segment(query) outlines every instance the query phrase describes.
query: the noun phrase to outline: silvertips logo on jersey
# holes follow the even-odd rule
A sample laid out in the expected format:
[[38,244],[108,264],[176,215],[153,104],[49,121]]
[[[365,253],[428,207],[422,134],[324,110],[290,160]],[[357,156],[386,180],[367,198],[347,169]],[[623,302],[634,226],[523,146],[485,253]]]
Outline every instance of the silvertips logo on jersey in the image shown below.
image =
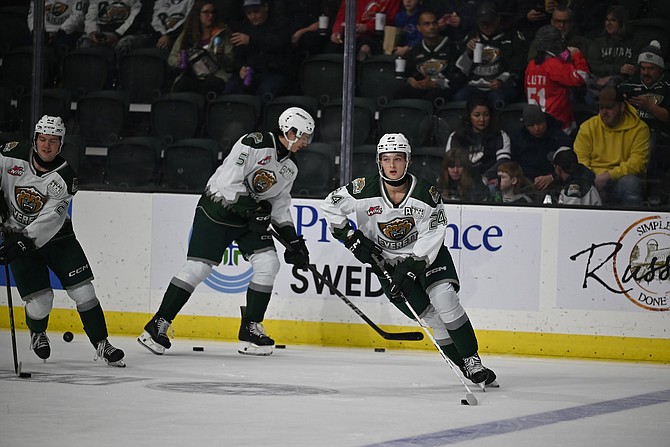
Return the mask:
[[223,260],[219,266],[214,267],[210,275],[204,280],[204,284],[213,289],[219,292],[228,293],[242,293],[246,291],[249,283],[253,274],[253,268],[243,258],[236,244],[231,244],[223,255]]
[[[582,287],[587,288],[595,281],[616,295],[623,295],[636,306],[651,311],[670,311],[670,215],[651,216],[637,220],[624,230],[617,241],[595,244],[571,256],[569,260],[585,262],[585,269]],[[608,276],[611,270],[613,280]]]

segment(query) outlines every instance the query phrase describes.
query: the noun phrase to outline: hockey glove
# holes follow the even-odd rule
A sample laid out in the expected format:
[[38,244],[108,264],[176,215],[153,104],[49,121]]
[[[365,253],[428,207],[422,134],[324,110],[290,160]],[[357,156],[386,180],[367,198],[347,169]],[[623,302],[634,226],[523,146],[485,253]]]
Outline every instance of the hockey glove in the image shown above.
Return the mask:
[[344,243],[347,249],[353,253],[356,258],[362,263],[373,264],[372,254],[379,256],[382,254],[382,249],[371,240],[364,235],[361,230],[356,230]]
[[284,253],[284,258],[286,263],[294,265],[301,269],[306,269],[309,264],[309,252],[307,248],[303,236],[297,236],[296,238],[288,242],[288,247]]
[[271,214],[272,206],[267,200],[261,200],[256,209],[248,211],[247,214],[248,224],[250,231],[258,233],[266,233],[271,222]]
[[396,265],[392,276],[392,280],[389,291],[391,301],[403,301],[405,295],[410,293],[413,284],[416,280],[418,276],[425,268],[425,262],[416,260],[408,256],[408,258]]
[[20,233],[11,233],[4,241],[0,248],[0,264],[5,265],[9,264],[21,255],[35,248],[34,242],[30,239]]

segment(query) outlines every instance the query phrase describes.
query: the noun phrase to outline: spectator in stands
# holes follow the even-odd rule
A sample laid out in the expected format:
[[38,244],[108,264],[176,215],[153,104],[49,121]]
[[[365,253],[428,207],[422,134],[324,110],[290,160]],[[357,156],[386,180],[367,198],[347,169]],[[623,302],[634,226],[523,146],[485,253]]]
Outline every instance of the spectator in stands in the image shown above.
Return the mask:
[[418,27],[419,18],[424,9],[422,4],[422,0],[403,0],[403,7],[396,15],[394,21],[394,26],[400,29],[400,37],[397,45],[393,51],[394,56],[405,57],[410,50],[420,44],[423,38],[422,34]]
[[592,106],[596,104],[599,93],[606,85],[614,86],[627,79],[636,73],[637,69],[634,59],[639,50],[639,45],[633,35],[629,32],[628,13],[623,7],[613,6],[608,9],[605,21],[605,33],[594,40],[590,46],[587,57],[587,61],[591,69],[591,75],[587,84],[588,92],[585,98],[587,104]]
[[604,27],[604,20],[607,13],[607,9],[611,6],[612,0],[573,0],[569,2],[571,10],[574,12],[574,22],[577,33],[591,39],[595,38],[602,34]]
[[95,47],[108,48],[117,50],[117,45],[123,36],[134,33],[138,25],[136,19],[140,13],[142,7],[141,0],[119,0],[112,3],[106,0],[91,0],[85,18],[84,35],[78,40],[78,46],[83,48],[90,47]]
[[[68,51],[74,49],[78,40],[84,32],[84,15],[88,6],[89,0],[45,0],[44,5],[45,10],[44,15],[44,27],[45,35],[44,44],[55,49],[61,57]],[[31,0],[27,21],[28,27],[32,33],[34,26],[34,0]]]
[[628,207],[642,206],[643,198],[643,177],[646,171],[649,155],[650,134],[648,125],[639,118],[634,107],[624,102],[622,94],[615,87],[607,86],[602,91],[598,100],[599,114],[585,121],[579,128],[574,146],[579,161],[596,174],[595,184],[604,203],[609,204],[618,204]]
[[494,117],[494,109],[487,96],[480,94],[474,94],[466,103],[466,108],[460,128],[456,131],[451,133],[446,144],[446,152],[457,149],[461,149],[466,151],[478,176],[486,183],[494,185],[497,177],[497,168],[498,164],[511,158],[510,140],[508,135],[502,130],[498,130]]
[[230,79],[226,88],[226,94],[255,94],[259,96],[266,102],[289,91],[292,82],[297,74],[292,56],[291,37],[288,29],[277,16],[270,17],[268,0],[244,0],[243,6],[246,19],[232,32],[231,41],[234,46],[235,73]]
[[145,21],[150,22],[144,24],[141,31],[137,33],[127,35],[121,38],[118,44],[120,54],[124,54],[136,48],[156,48],[164,51],[166,59],[176,40],[181,33],[186,20],[187,15],[193,6],[195,0],[156,0],[153,6],[153,10],[152,14],[144,14]]
[[484,202],[488,200],[489,194],[488,189],[482,181],[481,176],[477,174],[466,151],[459,149],[455,149],[446,153],[438,180],[437,185],[442,197],[445,201],[474,202]]
[[584,165],[579,163],[576,153],[569,147],[565,146],[550,154],[549,154],[553,165],[559,186],[559,191],[557,203],[568,205],[578,205],[601,206],[602,202],[599,194],[594,184],[595,174]]
[[[375,33],[375,22],[377,13],[381,13],[385,14],[386,25],[394,25],[394,20],[396,15],[401,9],[402,0],[361,0],[356,3],[356,38],[357,60],[362,61],[373,54],[382,54],[382,38]],[[333,25],[332,32],[330,39],[330,44],[327,48],[326,52],[343,52],[344,34],[344,26],[346,10],[346,0],[342,0]]]
[[[550,24],[560,30],[565,46],[578,48],[583,55],[587,55],[591,41],[586,37],[578,33],[574,27],[573,12],[566,4],[558,3],[551,14],[551,19]],[[530,44],[528,54],[528,61],[534,59],[537,54],[536,44],[536,40],[532,39]]]
[[505,161],[498,166],[497,175],[498,187],[500,194],[503,203],[521,203],[526,204],[534,202],[528,193],[533,194],[533,186],[530,180],[526,178],[522,169],[518,163],[514,161]]
[[651,135],[650,160],[647,175],[649,203],[654,205],[661,203],[663,194],[666,200],[670,194],[670,186],[668,182],[670,174],[670,83],[664,75],[665,65],[660,45],[657,41],[653,41],[643,49],[638,58],[639,72],[630,80],[619,85],[619,90],[623,92],[627,102],[635,107],[638,115],[650,128]]
[[574,47],[565,48],[560,30],[552,25],[545,25],[537,31],[536,40],[537,56],[526,66],[525,77],[525,88],[527,101],[532,104],[538,104],[545,111],[560,121],[563,131],[567,134],[572,133],[577,127],[573,110],[570,92],[572,88],[584,86],[588,76],[589,68],[585,59],[578,48]]
[[511,158],[519,163],[525,175],[531,180],[538,191],[546,191],[550,190],[554,181],[553,174],[553,168],[547,155],[564,146],[572,146],[572,141],[561,129],[561,123],[553,117],[543,112],[537,104],[530,104],[525,106],[522,114],[523,126],[511,135]]
[[183,31],[176,40],[168,58],[169,65],[180,70],[180,74],[176,78],[172,87],[173,92],[193,91],[212,97],[222,93],[226,86],[226,81],[230,78],[233,71],[232,46],[229,28],[218,18],[217,9],[213,0],[196,0],[186,19]]
[[496,109],[501,109],[508,103],[513,101],[517,96],[516,81],[522,74],[524,69],[525,47],[524,37],[520,33],[512,31],[505,32],[500,29],[500,17],[495,3],[485,2],[480,5],[477,13],[478,29],[470,33],[466,38],[462,54],[456,62],[456,66],[467,78],[467,85],[455,93],[454,100],[458,101],[467,100],[473,93],[484,92],[489,96]]
[[447,102],[451,97],[455,88],[462,84],[462,75],[456,70],[451,62],[455,59],[456,51],[455,46],[448,37],[439,35],[436,15],[432,12],[426,11],[420,14],[418,22],[418,28],[423,37],[421,43],[413,48],[407,55],[406,70],[408,74],[407,83],[396,92],[396,98],[410,98],[425,99],[433,102],[437,105]]
[[481,0],[423,0],[425,10],[434,12],[438,18],[438,23],[440,34],[448,36],[453,41],[459,41],[465,38],[466,35],[477,28],[476,14],[478,5]]
[[498,0],[499,12],[507,18],[502,20],[502,29],[507,30],[511,29],[521,32],[527,41],[531,41],[537,30],[543,26],[550,24],[550,17],[558,2],[554,0]]
[[275,13],[280,17],[289,28],[291,33],[291,41],[298,63],[312,55],[322,53],[328,40],[329,33],[322,35],[319,29],[319,17],[323,15],[329,18],[329,24],[332,24],[335,15],[335,11],[339,6],[339,0],[323,0],[319,1],[307,0],[294,0],[278,1],[274,1]]

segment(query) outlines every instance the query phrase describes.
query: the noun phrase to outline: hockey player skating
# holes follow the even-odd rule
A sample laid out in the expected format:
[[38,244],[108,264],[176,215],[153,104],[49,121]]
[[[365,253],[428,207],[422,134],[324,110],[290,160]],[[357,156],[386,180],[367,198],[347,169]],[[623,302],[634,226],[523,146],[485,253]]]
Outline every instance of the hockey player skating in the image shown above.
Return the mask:
[[[491,370],[484,367],[478,354],[478,343],[468,316],[460,304],[458,294],[459,286],[458,277],[450,254],[444,243],[447,220],[444,206],[436,187],[406,172],[411,160],[411,148],[405,136],[396,132],[383,135],[377,146],[378,174],[356,179],[334,191],[325,199],[322,208],[334,237],[343,242],[359,261],[372,265],[388,297],[404,314],[413,318],[402,296],[432,328],[439,346],[449,359],[458,366],[466,377],[475,383],[493,384],[497,375]],[[373,261],[373,256],[380,256],[393,280],[388,282]],[[354,215],[359,229],[354,229],[348,219],[350,215]]]
[[45,361],[50,357],[51,351],[49,339],[46,332],[54,295],[50,282],[48,269],[53,270],[71,299],[75,301],[85,332],[96,350],[96,358],[104,358],[108,365],[124,367],[124,352],[110,344],[104,314],[92,284],[93,276],[87,259],[75,235],[67,211],[72,198],[77,191],[77,178],[72,168],[60,155],[66,131],[63,121],[60,117],[44,115],[35,126],[33,145],[17,142],[7,142],[0,150],[0,170],[2,193],[3,225],[4,240],[0,248],[0,264],[10,264],[18,290],[25,303],[26,322],[31,334],[31,348],[37,356]]
[[171,280],[158,311],[145,326],[137,341],[154,353],[161,356],[171,345],[168,335],[172,321],[186,303],[195,289],[222,260],[223,254],[234,240],[243,256],[253,266],[253,275],[246,294],[246,306],[242,306],[242,320],[239,332],[239,354],[270,355],[274,348],[274,340],[265,333],[262,323],[270,299],[274,281],[280,266],[273,239],[267,228],[271,224],[293,250],[286,250],[284,257],[286,262],[301,267],[309,264],[309,253],[303,238],[296,234],[290,211],[291,203],[290,191],[298,173],[293,154],[304,148],[310,143],[314,130],[314,120],[305,110],[292,106],[280,114],[277,132],[255,132],[242,136],[233,146],[230,153],[209,180],[196,208],[186,262],[179,273]]

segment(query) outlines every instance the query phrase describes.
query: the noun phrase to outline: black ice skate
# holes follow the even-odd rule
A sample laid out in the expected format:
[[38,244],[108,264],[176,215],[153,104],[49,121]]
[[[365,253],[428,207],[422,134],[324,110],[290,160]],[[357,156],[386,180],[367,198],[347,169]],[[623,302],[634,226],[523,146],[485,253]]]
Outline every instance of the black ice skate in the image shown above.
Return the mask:
[[144,326],[144,331],[138,338],[138,342],[143,346],[156,355],[160,355],[164,354],[165,350],[171,348],[171,343],[167,333],[170,329],[172,337],[174,337],[170,322],[161,317],[155,316]]
[[[476,353],[471,356],[464,359],[465,365],[460,368],[466,378],[470,380],[475,384],[486,383],[489,376],[488,369],[483,366],[480,359],[479,355]],[[495,373],[493,379],[495,381]]]
[[107,364],[111,366],[122,367],[126,366],[123,360],[124,356],[124,352],[120,349],[116,348],[106,339],[98,342],[97,347],[95,361],[99,358],[104,358]]
[[50,346],[50,342],[48,337],[45,332],[35,333],[31,332],[31,343],[30,348],[34,351],[36,355],[46,363],[46,361],[50,356],[51,351]]
[[271,355],[274,349],[274,340],[267,335],[262,324],[253,322],[246,318],[246,307],[241,306],[242,316],[242,321],[238,336],[240,343],[238,350],[240,354],[264,356]]

